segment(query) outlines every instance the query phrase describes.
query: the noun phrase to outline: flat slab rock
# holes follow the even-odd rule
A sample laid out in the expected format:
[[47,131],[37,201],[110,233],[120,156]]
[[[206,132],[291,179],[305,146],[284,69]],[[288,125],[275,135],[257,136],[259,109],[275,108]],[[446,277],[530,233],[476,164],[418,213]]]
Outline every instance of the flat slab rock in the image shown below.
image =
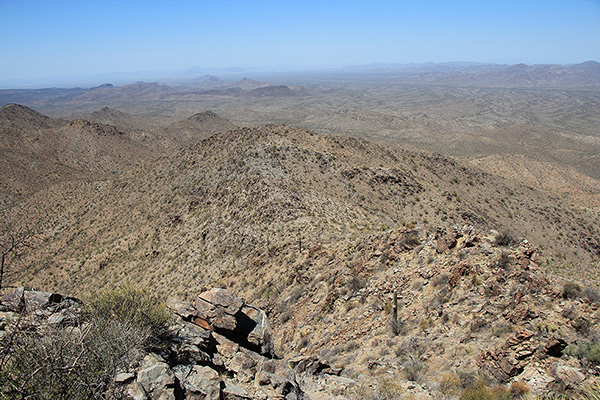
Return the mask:
[[[199,300],[205,301],[211,304],[216,307],[223,309],[224,312],[232,316],[237,314],[244,305],[245,303],[242,299],[235,297],[232,293],[228,291],[223,289],[214,288],[210,290],[202,293],[198,297]],[[198,308],[195,301],[194,307]]]

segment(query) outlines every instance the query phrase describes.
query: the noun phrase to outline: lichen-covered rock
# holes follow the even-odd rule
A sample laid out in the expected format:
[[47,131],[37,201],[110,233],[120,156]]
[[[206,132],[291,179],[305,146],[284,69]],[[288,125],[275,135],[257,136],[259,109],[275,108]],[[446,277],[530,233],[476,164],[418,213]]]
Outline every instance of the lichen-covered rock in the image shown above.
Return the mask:
[[237,316],[244,304],[243,300],[235,297],[229,291],[222,289],[212,289],[200,294],[193,304],[196,311],[193,322],[200,326],[212,328],[222,331],[234,332],[237,326]]

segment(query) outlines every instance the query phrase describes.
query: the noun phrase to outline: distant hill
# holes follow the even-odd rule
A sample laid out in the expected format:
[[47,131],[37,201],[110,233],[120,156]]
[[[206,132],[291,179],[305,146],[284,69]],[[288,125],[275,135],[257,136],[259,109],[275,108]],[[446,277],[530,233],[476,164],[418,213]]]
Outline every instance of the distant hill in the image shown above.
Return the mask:
[[156,130],[155,134],[164,145],[170,148],[176,148],[196,142],[213,134],[224,132],[235,127],[232,123],[211,111],[204,111],[193,115],[185,119]]
[[[270,84],[245,78],[238,82],[231,84],[226,84],[217,77],[209,76],[199,81],[190,81],[190,85],[176,88],[156,83],[147,83],[141,82],[120,86],[115,86],[109,83],[87,89],[46,89],[0,90],[0,105],[17,102],[30,106],[42,105],[46,107],[60,107],[93,104],[113,104],[121,102],[126,102],[178,100],[183,101],[200,100],[205,96],[250,97],[284,97],[304,95],[309,95],[303,88],[292,88],[282,85],[275,86]],[[91,117],[106,120],[109,116],[96,115]],[[144,124],[136,124],[140,126]]]
[[120,174],[132,166],[144,161],[161,156],[182,146],[193,143],[213,134],[234,128],[230,122],[211,112],[198,113],[182,121],[160,128],[149,128],[143,119],[114,109],[104,108],[91,113],[86,117],[69,121],[51,118],[22,105],[8,104],[0,108],[0,204],[8,206],[27,197],[40,190],[62,182],[97,180],[110,175]]
[[226,85],[225,81],[218,77],[213,75],[208,74],[201,77],[190,80],[189,84],[202,88],[213,88],[222,87]]
[[82,116],[82,118],[92,121],[114,126],[124,131],[135,130],[143,130],[150,129],[156,126],[153,119],[147,118],[143,118],[108,107],[104,107],[89,114]]
[[299,90],[293,90],[287,86],[283,85],[276,86],[270,86],[260,87],[252,90],[244,95],[250,97],[291,97],[307,95],[307,94],[303,89]]
[[243,90],[252,90],[258,88],[265,87],[269,86],[269,83],[263,82],[261,82],[254,80],[246,78],[241,79],[243,80],[237,82],[230,85],[228,86],[233,87],[237,87]]
[[[439,227],[471,225],[483,230],[496,229],[544,246],[544,260],[559,260],[563,257],[585,267],[570,270],[595,280],[591,261],[600,257],[600,244],[596,235],[600,223],[591,212],[572,208],[566,199],[503,179],[439,155],[401,150],[351,138],[325,135],[287,127],[270,125],[256,128],[241,128],[211,136],[172,155],[147,162],[105,179],[100,190],[97,185],[87,185],[65,194],[65,189],[54,187],[31,197],[14,210],[15,215],[51,229],[56,220],[74,221],[73,216],[92,212],[94,223],[70,223],[55,240],[61,242],[73,237],[79,238],[55,259],[54,276],[35,268],[22,273],[22,281],[72,292],[88,287],[110,286],[113,279],[135,277],[137,284],[151,284],[157,291],[168,292],[175,281],[181,296],[201,282],[209,283],[221,279],[226,271],[237,271],[245,266],[285,266],[296,248],[307,249],[321,245],[344,247],[351,241],[396,227],[416,227],[432,233]],[[51,248],[40,245],[30,260],[42,259]],[[49,221],[46,213],[55,208],[64,210],[64,217],[52,214]],[[56,270],[64,267],[69,276],[56,275]],[[68,266],[78,264],[82,265],[75,270]]]
[[155,83],[150,83],[138,82],[132,84],[121,86],[114,86],[111,84],[104,84],[100,86],[91,88],[79,95],[72,98],[70,102],[92,102],[115,101],[119,101],[151,99],[159,99],[165,97],[174,91],[173,89],[168,86]]

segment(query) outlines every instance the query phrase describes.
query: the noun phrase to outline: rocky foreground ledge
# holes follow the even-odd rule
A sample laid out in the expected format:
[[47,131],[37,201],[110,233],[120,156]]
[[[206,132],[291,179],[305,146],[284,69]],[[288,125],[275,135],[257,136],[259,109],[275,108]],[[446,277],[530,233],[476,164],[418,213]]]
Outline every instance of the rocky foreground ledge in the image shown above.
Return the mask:
[[[126,398],[139,400],[154,399],[281,399],[292,400],[306,398],[296,379],[296,373],[293,368],[317,368],[321,371],[328,367],[308,357],[299,358],[291,362],[277,358],[274,352],[271,327],[264,311],[252,306],[223,289],[212,289],[200,294],[193,302],[171,301],[167,305],[174,317],[168,333],[168,346],[160,351],[147,353],[139,364],[129,370],[118,372],[114,378],[116,391]],[[82,310],[83,304],[80,300],[54,293],[41,292],[19,287],[5,297],[0,315],[0,336],[8,335],[12,322],[24,315],[35,321],[33,325],[40,331],[59,326],[71,326],[77,330],[78,315]]]

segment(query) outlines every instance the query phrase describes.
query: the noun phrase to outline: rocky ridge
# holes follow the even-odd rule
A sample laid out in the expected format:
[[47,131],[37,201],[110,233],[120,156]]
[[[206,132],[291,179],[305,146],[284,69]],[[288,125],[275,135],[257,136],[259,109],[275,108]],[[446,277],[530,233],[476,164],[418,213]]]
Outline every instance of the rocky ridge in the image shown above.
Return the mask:
[[[274,270],[273,293],[243,285],[235,290],[256,300],[258,308],[222,289],[207,290],[188,302],[170,299],[168,306],[177,317],[170,329],[168,350],[146,355],[138,366],[119,375],[116,380],[135,399],[170,398],[171,394],[212,398],[271,398],[358,399],[361,387],[376,393],[380,381],[390,378],[398,395],[420,399],[459,398],[462,389],[483,378],[507,388],[518,383],[537,396],[574,392],[600,384],[600,360],[578,353],[575,349],[599,343],[600,317],[600,294],[597,289],[569,286],[551,277],[540,263],[540,250],[525,240],[508,241],[496,231],[486,232],[467,225],[433,231],[405,229],[381,233],[341,246],[309,246],[303,256],[305,261],[286,273]],[[75,299],[46,293],[20,291],[44,311],[49,303],[67,304],[42,313],[49,323],[68,323],[76,320],[71,307],[81,307]],[[225,287],[241,276],[235,271],[224,283]]]

